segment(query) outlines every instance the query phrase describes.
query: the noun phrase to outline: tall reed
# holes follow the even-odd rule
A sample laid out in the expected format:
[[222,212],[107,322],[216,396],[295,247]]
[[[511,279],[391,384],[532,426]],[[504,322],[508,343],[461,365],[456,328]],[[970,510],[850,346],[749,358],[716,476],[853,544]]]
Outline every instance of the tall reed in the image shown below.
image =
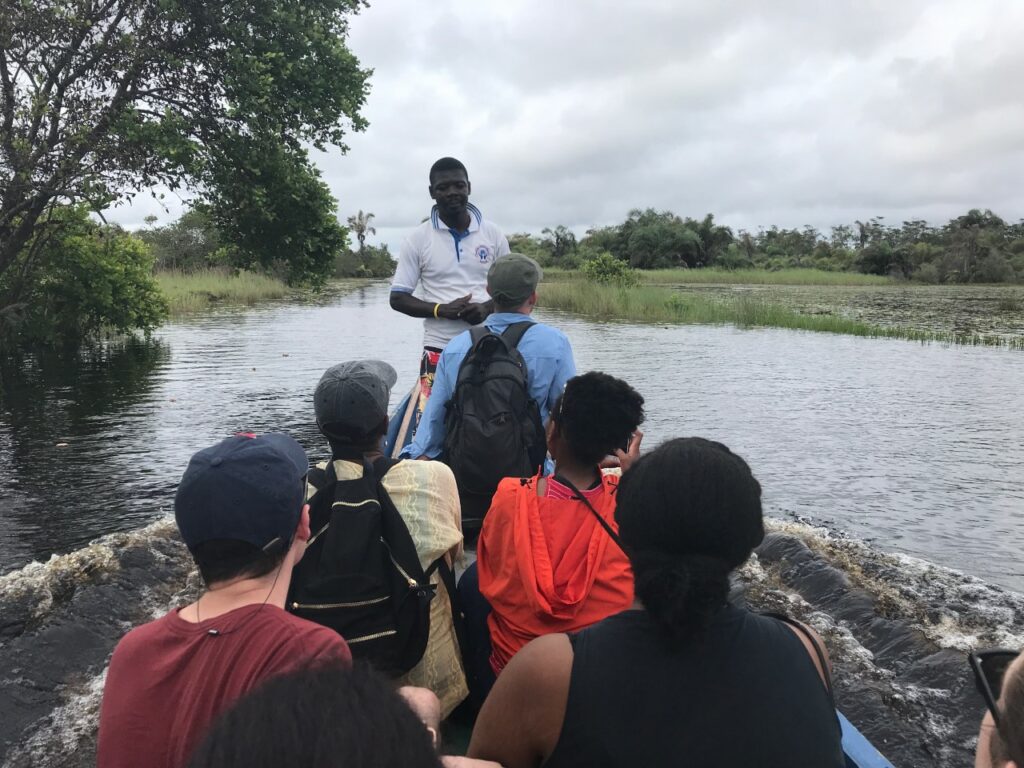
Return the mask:
[[161,271],[156,274],[158,285],[168,300],[171,314],[184,314],[205,309],[216,303],[254,304],[260,301],[284,297],[291,291],[284,282],[265,275],[243,271],[236,273],[215,269],[207,269],[188,273],[177,271]]
[[[756,269],[727,270],[715,268],[688,269],[639,270],[642,284],[674,284],[785,285],[864,286],[895,285],[896,281],[890,277],[849,272],[835,272],[806,268],[797,268],[772,271]],[[546,281],[569,281],[583,279],[578,271],[555,268],[544,269]]]
[[568,311],[593,318],[625,320],[650,323],[731,324],[741,327],[769,327],[870,337],[897,338],[924,342],[933,341],[958,344],[1003,346],[1024,349],[1024,337],[1004,338],[973,334],[967,335],[928,331],[899,326],[880,326],[837,315],[812,315],[802,314],[783,305],[749,295],[711,297],[697,294],[685,294],[666,288],[647,286],[626,288],[573,281],[544,283],[538,293],[541,307]]

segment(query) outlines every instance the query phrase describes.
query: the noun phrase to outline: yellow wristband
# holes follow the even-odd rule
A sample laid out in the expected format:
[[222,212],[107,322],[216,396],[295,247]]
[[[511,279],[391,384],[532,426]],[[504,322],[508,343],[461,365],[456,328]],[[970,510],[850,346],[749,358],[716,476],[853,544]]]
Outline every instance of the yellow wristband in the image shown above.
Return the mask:
[[438,302],[435,306],[433,310],[433,316],[435,319],[439,317],[438,314],[439,307],[442,306]]

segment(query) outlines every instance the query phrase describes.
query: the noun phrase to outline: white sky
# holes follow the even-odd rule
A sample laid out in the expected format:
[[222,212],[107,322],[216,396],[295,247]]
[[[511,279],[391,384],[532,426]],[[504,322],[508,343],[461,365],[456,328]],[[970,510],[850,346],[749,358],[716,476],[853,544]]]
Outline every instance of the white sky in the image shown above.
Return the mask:
[[[1024,3],[1020,0],[772,0],[632,0],[433,0],[429,3],[378,0],[352,21],[350,46],[373,74],[365,115],[371,124],[365,133],[349,135],[350,153],[328,152],[315,158],[338,202],[341,220],[359,209],[375,213],[378,235],[369,242],[387,242],[393,250],[430,209],[426,173],[435,158],[451,154],[466,163],[473,186],[472,200],[507,233],[565,224],[580,234],[589,227],[620,222],[632,207],[652,207],[701,218],[707,211],[734,228],[813,225],[820,228],[881,214],[892,224],[913,216],[940,223],[973,207],[989,208],[1010,221],[1024,217]],[[149,212],[168,223],[181,212],[177,196],[171,196],[165,213],[147,198],[112,212],[110,218],[135,228]]]

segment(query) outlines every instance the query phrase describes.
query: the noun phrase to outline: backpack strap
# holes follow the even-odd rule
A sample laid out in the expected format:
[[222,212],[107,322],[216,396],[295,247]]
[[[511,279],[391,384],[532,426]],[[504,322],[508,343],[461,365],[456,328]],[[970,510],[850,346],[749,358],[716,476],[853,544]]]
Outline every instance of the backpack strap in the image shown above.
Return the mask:
[[336,479],[334,475],[333,464],[333,460],[328,461],[325,468],[321,468],[317,466],[312,466],[307,474],[307,481],[309,486],[314,489],[314,493],[325,487]]
[[372,463],[364,462],[364,477],[371,482],[381,509],[381,518],[386,546],[396,563],[401,563],[400,569],[404,577],[426,588],[429,584],[429,579],[419,577],[423,572],[413,538],[404,520],[383,485],[383,478],[390,469],[401,461],[382,455]]
[[778,620],[790,626],[809,641],[813,648],[821,667],[827,694],[832,709],[836,709],[833,687],[830,669],[826,659],[824,651],[816,635],[809,630],[804,624],[782,613],[766,612],[760,615]]
[[373,476],[378,483],[382,480],[385,474],[393,467],[401,461],[400,459],[395,459],[385,455],[380,455],[372,464]]
[[484,337],[492,334],[491,330],[482,323],[481,324],[470,328],[471,340],[470,349],[474,349]]
[[605,530],[618,547],[625,553],[625,549],[619,536],[611,527],[579,489],[569,480],[561,476],[556,476],[557,481],[568,487],[574,494],[573,500],[582,501],[593,514],[599,523]]
[[[437,571],[448,594],[456,638],[461,650],[466,647],[464,634],[463,615],[458,606],[454,573],[448,563],[446,556],[442,555],[429,566],[424,572],[425,584],[429,584],[432,574]],[[382,502],[385,497],[388,503],[393,505],[381,483],[385,473],[401,461],[385,456],[380,456],[372,465]]]
[[460,651],[460,655],[464,655],[467,648],[464,623],[465,617],[459,606],[457,595],[455,575],[449,564],[445,553],[431,564],[425,573],[429,580],[434,571],[437,571],[448,595],[456,639]]
[[507,326],[504,332],[500,335],[507,342],[509,349],[516,349],[523,336],[535,323],[528,320],[512,323]]

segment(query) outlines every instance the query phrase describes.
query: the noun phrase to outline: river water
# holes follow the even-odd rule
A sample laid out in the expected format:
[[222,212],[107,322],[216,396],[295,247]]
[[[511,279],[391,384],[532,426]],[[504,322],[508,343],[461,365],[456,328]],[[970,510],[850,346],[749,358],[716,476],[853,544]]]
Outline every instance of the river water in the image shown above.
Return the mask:
[[[600,369],[630,381],[647,399],[646,447],[673,436],[700,435],[724,442],[747,459],[760,481],[777,531],[745,575],[749,594],[759,607],[780,604],[823,630],[837,659],[841,705],[899,765],[964,765],[977,715],[960,650],[981,643],[1024,643],[1024,560],[1024,352],[782,331],[703,326],[659,327],[587,321],[550,311],[537,316],[564,329],[573,343],[579,370]],[[413,383],[418,363],[420,323],[389,310],[386,284],[339,289],[313,300],[214,311],[163,327],[152,340],[110,345],[79,355],[43,355],[5,364],[0,395],[0,617],[1,744],[10,765],[86,765],[105,658],[124,629],[160,613],[188,592],[188,561],[167,520],[176,483],[191,453],[235,431],[283,430],[296,436],[315,458],[326,453],[312,419],[312,391],[323,369],[345,359],[379,356],[400,372],[395,403]]]

